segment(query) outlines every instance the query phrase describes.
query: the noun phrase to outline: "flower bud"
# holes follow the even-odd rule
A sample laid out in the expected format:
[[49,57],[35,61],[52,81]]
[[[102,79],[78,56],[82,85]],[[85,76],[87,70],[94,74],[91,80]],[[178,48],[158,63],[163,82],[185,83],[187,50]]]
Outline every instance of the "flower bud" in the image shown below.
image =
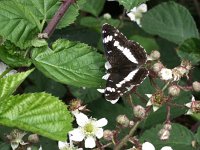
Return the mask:
[[171,123],[166,123],[163,128],[163,129],[170,130],[172,129]]
[[168,80],[172,79],[172,70],[171,69],[163,68],[162,68],[159,73],[160,74],[158,74],[162,81],[163,80]]
[[138,105],[136,106],[134,106],[134,113],[135,117],[142,119],[145,118],[145,114],[146,116],[145,111],[145,110],[142,106]]
[[161,140],[165,140],[169,139],[170,133],[170,131],[165,129],[161,129],[159,132],[160,141]]
[[160,52],[156,50],[152,51],[149,57],[150,60],[158,60],[160,57]]
[[111,19],[111,15],[109,13],[105,13],[103,16],[103,18],[107,19]]
[[123,126],[126,127],[130,126],[129,125],[129,121],[130,122],[126,115],[119,115],[116,119],[117,123],[118,123]]
[[36,134],[32,134],[28,136],[28,141],[32,143],[38,143],[39,141],[39,136]]
[[135,122],[134,121],[130,121],[129,124],[130,127],[134,126]]
[[200,82],[194,81],[196,82],[193,82],[192,86],[194,90],[194,91],[199,92],[200,92]]
[[113,132],[110,130],[104,130],[103,134],[103,138],[108,141],[111,141],[113,138]]
[[160,70],[164,67],[162,63],[160,62],[158,62],[154,64],[153,67],[153,71],[157,73],[157,72],[162,71]]
[[180,93],[180,89],[177,85],[173,85],[168,88],[168,93],[172,96],[178,96]]

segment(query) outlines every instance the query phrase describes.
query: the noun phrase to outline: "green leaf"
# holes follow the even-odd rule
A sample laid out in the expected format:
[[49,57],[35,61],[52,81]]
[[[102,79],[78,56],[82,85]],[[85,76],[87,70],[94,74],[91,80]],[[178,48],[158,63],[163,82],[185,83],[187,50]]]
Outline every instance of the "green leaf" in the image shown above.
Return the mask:
[[36,70],[28,77],[30,83],[30,79],[32,84],[28,84],[25,88],[25,92],[29,93],[32,92],[40,92],[44,91],[48,93],[50,93],[55,96],[58,97],[63,98],[65,96],[66,92],[66,88],[61,84],[50,79],[46,77],[40,72],[37,70]]
[[196,138],[199,145],[200,143],[200,128],[199,126],[196,134]]
[[[22,0],[18,0],[18,2],[22,4],[28,8],[41,20],[43,20],[43,22],[48,22],[53,17],[55,13],[59,8],[62,3],[62,1],[58,0]],[[74,22],[76,18],[79,14],[79,7],[81,7],[85,1],[86,0],[79,0],[74,4],[70,5],[70,6],[57,26],[57,28],[61,29],[61,28],[65,27]]]
[[33,56],[32,54],[33,62],[36,67],[48,77],[52,78],[56,81],[63,83],[80,87],[98,87],[104,83],[102,79],[100,78],[103,76],[104,72],[104,65],[105,61],[103,57],[103,56],[98,53],[97,53],[95,49],[85,44],[77,42],[73,42],[65,40],[57,40],[52,46],[53,51],[47,48],[46,49],[42,48],[37,49],[39,48],[34,49]]
[[12,67],[25,67],[23,66],[29,67],[31,64],[31,60],[29,58],[25,57],[26,51],[20,49],[12,44],[10,45],[12,46],[5,45],[5,42],[4,45],[0,46],[0,60],[1,60],[7,64],[8,65]]
[[6,98],[0,101],[0,124],[5,125],[11,127],[15,127],[28,131],[42,135],[55,140],[60,140],[65,141],[67,137],[67,132],[71,130],[72,128],[72,117],[67,109],[66,105],[63,103],[57,98],[46,93],[36,93],[32,94],[27,94],[12,96]]
[[98,31],[100,32],[101,30],[102,25],[105,23],[107,23],[117,27],[118,25],[119,27],[120,21],[121,20],[113,19],[106,19],[103,17],[96,18],[92,17],[82,17],[80,21],[80,25],[91,28],[93,28]]
[[133,40],[141,44],[142,46],[143,47],[144,47],[147,52],[151,52],[153,50],[158,50],[159,48],[154,38],[145,36],[135,35],[131,37],[130,36],[130,40]]
[[70,91],[73,95],[74,96],[79,99],[83,100],[84,103],[87,103],[95,100],[101,97],[103,95],[99,92],[98,92],[96,88],[79,88],[71,86],[70,87]]
[[21,48],[26,48],[30,46],[31,46],[31,41],[33,37],[34,36],[41,30],[41,26],[39,21],[36,17],[31,11],[21,4],[14,0],[1,0],[0,3],[0,35],[14,43]]
[[158,134],[160,130],[163,126],[164,125],[157,125],[157,126],[145,131],[140,138],[140,140],[142,143],[146,141],[150,142],[151,143],[155,146],[156,149],[159,149],[164,146],[170,146],[173,148],[171,149],[178,150],[184,149],[187,150],[194,150],[194,148],[192,148],[192,141],[194,140],[194,136],[192,132],[190,130],[183,126],[178,124],[172,124],[172,130],[170,131],[170,135],[169,139],[164,141],[160,140]]
[[88,12],[97,17],[101,12],[104,6],[105,0],[87,0],[87,1],[81,8],[81,10]]
[[137,6],[141,4],[146,2],[147,1],[149,0],[118,0],[119,3],[124,6],[127,11],[128,9],[128,11]]
[[59,29],[63,28],[73,23],[76,19],[79,14],[79,8],[87,1],[85,0],[80,0],[76,1],[76,3],[70,6],[59,23],[57,27]]
[[34,69],[27,71],[26,72],[18,73],[11,75],[8,76],[4,78],[5,77],[1,78],[0,79],[0,101],[4,98],[10,96],[16,89],[25,79],[33,70]]
[[185,41],[183,41],[185,42],[181,44],[177,51],[178,54],[181,59],[185,59],[190,60],[193,64],[197,64],[200,60],[200,39],[192,38],[193,39],[189,39]]
[[195,37],[198,38],[199,34],[195,23],[191,15],[188,10],[184,7],[183,6],[171,1],[171,2],[162,3],[148,11],[149,12],[145,13],[141,21],[142,27],[145,31],[151,34],[158,35],[164,38],[177,44],[181,44],[184,41],[189,38]]

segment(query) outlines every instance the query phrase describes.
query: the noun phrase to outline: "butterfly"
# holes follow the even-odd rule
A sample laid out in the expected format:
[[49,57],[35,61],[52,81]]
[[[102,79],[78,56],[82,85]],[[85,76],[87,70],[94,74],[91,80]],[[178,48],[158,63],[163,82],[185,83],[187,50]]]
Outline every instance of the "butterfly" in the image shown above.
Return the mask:
[[105,51],[105,54],[107,61],[105,64],[106,71],[107,73],[101,78],[105,80],[106,80],[106,85],[105,89],[98,89],[99,92],[104,93],[105,97],[105,99],[109,101],[113,104],[115,104],[123,94],[129,91],[133,88],[139,86],[148,75],[148,70],[143,66],[146,64],[147,60],[147,54],[144,48],[138,43],[127,39],[119,30],[112,26],[106,23],[102,27],[103,43]]

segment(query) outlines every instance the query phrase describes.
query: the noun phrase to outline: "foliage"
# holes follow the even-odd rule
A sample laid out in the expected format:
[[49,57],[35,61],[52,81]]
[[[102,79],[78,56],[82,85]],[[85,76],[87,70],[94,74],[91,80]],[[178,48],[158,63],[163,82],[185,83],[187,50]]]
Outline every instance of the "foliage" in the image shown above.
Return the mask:
[[[114,1],[100,0],[52,0],[0,0],[0,126],[0,149],[9,149],[13,141],[7,137],[5,141],[5,135],[9,135],[13,129],[17,128],[25,131],[29,134],[34,133],[41,135],[40,143],[34,143],[28,142],[28,145],[38,149],[40,144],[45,149],[52,150],[57,148],[57,141],[66,141],[68,137],[68,132],[75,128],[73,121],[75,111],[87,113],[94,118],[107,118],[108,122],[107,128],[115,133],[110,145],[106,145],[107,141],[99,140],[99,148],[102,149],[100,145],[105,145],[112,149],[126,149],[133,146],[140,147],[146,141],[151,142],[158,150],[166,145],[170,146],[174,149],[179,149],[198,150],[200,146],[200,128],[197,127],[200,117],[198,111],[190,116],[185,115],[189,108],[184,105],[190,102],[193,94],[198,104],[199,92],[192,84],[195,80],[200,81],[199,74],[200,50],[199,25],[197,19],[199,10],[194,10],[196,3],[192,9],[189,4],[178,1],[167,0],[163,1],[143,0],[118,0]],[[101,27],[105,22],[119,29],[129,40],[133,40],[141,44],[147,50],[148,58],[152,58],[143,66],[149,69],[149,76],[136,89],[123,95],[118,103],[113,105],[106,101],[103,95],[96,90],[106,87],[106,82],[101,78],[105,73],[104,65],[106,61],[101,34]],[[161,78],[159,73],[154,70],[154,64],[162,62],[164,68],[169,68],[173,73],[173,80],[165,81]],[[145,94],[152,94],[157,98],[162,96],[159,108],[155,113],[151,108],[154,106],[146,106],[149,99]],[[168,122],[171,126],[169,138],[163,141],[158,134]],[[116,122],[116,118],[120,115],[125,115],[135,124],[124,126]],[[145,108],[145,117],[137,118],[134,109],[137,104]],[[138,6],[144,2],[148,5],[148,9],[147,13],[135,12],[133,8]],[[176,96],[170,94],[169,89],[172,85],[180,88],[180,93]],[[62,18],[63,8],[56,19],[55,16],[61,6],[71,1]],[[157,60],[151,57],[155,50],[159,51],[160,56]],[[2,71],[1,61],[8,65],[5,70]],[[132,22],[127,14],[130,12],[135,17]],[[10,75],[11,69],[15,69],[17,73]],[[140,24],[135,22],[138,18],[142,20]],[[85,145],[82,143],[75,143],[76,146]],[[51,18],[57,26],[51,24]],[[181,120],[181,116],[189,118],[187,119]],[[132,144],[128,144],[127,135]],[[139,129],[132,132],[134,128]],[[21,148],[26,147],[20,144]],[[121,68],[117,68],[119,72]]]

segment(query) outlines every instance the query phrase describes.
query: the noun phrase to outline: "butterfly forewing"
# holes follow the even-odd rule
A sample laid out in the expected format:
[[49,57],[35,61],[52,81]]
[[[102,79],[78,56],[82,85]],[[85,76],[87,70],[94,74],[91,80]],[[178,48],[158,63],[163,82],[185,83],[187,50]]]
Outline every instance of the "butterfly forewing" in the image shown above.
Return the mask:
[[125,93],[130,90],[134,87],[139,85],[145,78],[148,74],[147,68],[146,70],[143,65],[146,63],[147,59],[147,55],[144,49],[137,43],[129,40],[120,32],[115,28],[112,26],[108,24],[104,24],[102,28],[103,40],[103,42],[105,50],[106,57],[108,62],[105,65],[105,66],[107,70],[107,74],[103,78],[107,80],[106,87],[104,92],[105,94],[105,98],[112,103],[116,103],[120,96],[121,96]]

